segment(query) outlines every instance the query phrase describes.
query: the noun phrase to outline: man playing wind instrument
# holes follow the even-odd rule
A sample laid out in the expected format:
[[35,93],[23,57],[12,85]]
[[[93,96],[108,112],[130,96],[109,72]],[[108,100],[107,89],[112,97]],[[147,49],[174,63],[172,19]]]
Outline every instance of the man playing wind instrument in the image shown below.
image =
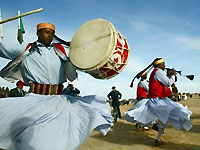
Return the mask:
[[143,124],[149,124],[153,122],[154,121],[158,121],[158,133],[157,137],[155,141],[155,146],[160,146],[164,144],[161,140],[161,137],[167,125],[167,123],[169,123],[176,129],[184,128],[186,131],[190,130],[192,126],[190,122],[190,116],[192,112],[187,109],[187,107],[185,107],[181,104],[175,102],[168,98],[171,94],[171,90],[169,88],[175,81],[176,72],[173,68],[172,70],[173,74],[171,78],[166,77],[165,67],[165,63],[163,58],[156,58],[153,62],[152,64],[154,68],[150,76],[149,83],[149,88],[148,99],[143,99],[145,100],[140,101],[131,109],[125,113],[125,117],[128,121],[132,122],[136,122],[137,121]]

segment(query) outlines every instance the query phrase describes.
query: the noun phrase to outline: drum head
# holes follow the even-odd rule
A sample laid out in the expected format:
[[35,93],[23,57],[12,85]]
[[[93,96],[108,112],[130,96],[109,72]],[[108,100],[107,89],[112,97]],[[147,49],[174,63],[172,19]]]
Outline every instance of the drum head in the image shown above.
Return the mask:
[[73,37],[70,45],[69,56],[72,62],[75,66],[81,70],[87,70],[89,69],[98,67],[102,65],[103,67],[103,63],[110,55],[111,54],[114,41],[113,32],[113,28],[111,24],[107,21],[102,19],[96,19],[85,23],[80,28],[75,34]]

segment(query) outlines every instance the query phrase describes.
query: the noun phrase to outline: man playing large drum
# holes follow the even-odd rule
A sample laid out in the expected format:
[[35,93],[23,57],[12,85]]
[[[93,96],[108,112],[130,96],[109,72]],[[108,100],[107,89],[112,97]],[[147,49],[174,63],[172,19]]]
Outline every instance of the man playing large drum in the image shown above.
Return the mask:
[[61,44],[55,43],[52,42],[55,31],[55,26],[50,23],[41,23],[37,25],[37,32],[38,40],[35,42],[28,45],[24,53],[20,54],[17,58],[12,58],[12,54],[0,43],[0,49],[2,56],[9,56],[6,58],[14,59],[0,72],[0,76],[10,81],[19,80],[23,81],[25,84],[30,85],[30,93],[24,97],[16,98],[7,98],[0,100],[0,147],[10,150],[18,149],[19,150],[71,150],[76,149],[81,145],[91,132],[95,128],[105,135],[112,125],[113,119],[110,113],[110,108],[105,98],[93,95],[94,96],[76,97],[65,95],[61,95],[63,87],[63,83],[67,80],[72,80],[76,79],[77,75],[76,71],[66,54],[65,50]]

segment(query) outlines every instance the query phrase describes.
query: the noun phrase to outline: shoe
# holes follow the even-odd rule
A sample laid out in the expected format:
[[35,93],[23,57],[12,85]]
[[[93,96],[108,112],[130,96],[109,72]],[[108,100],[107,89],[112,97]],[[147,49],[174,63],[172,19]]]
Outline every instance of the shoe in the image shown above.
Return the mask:
[[158,131],[158,128],[157,124],[154,124],[152,127],[153,130]]
[[138,131],[142,131],[143,130],[143,126],[142,128],[139,123],[136,123],[135,126]]
[[139,123],[136,123],[135,125],[136,129],[139,129],[140,127]]
[[[157,124],[154,124],[152,127],[152,129],[158,132],[158,128]],[[164,135],[164,130],[163,133]]]
[[155,146],[161,146],[165,144],[163,141],[158,141],[156,138],[155,142]]

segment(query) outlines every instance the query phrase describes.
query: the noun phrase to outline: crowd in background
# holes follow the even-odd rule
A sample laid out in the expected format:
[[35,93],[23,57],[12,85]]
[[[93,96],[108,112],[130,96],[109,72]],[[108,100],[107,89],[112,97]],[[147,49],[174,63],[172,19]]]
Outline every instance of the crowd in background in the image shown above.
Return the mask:
[[9,88],[7,87],[0,87],[0,98],[4,98],[8,97],[9,92]]
[[[10,89],[7,87],[0,87],[0,98],[14,97],[18,97],[25,96],[25,94],[29,93],[28,92],[23,90],[23,85],[19,83],[21,83],[22,82],[17,82],[16,84],[16,88]],[[69,82],[67,87],[63,89],[63,94],[73,96],[80,97],[80,90],[79,90],[73,86],[73,83]],[[20,91],[21,89],[21,93]]]
[[[9,97],[9,95],[10,89],[7,87],[1,87],[0,85],[0,98],[5,98]],[[185,100],[190,99],[188,98],[192,98],[192,94],[188,93],[178,93],[178,97],[177,95],[176,99],[177,97],[176,101]],[[123,104],[130,104],[127,102],[131,102],[129,101],[134,99],[129,99],[131,100],[121,100],[123,101],[119,104],[125,105]],[[81,93],[79,92],[81,91],[77,92],[78,89],[77,88],[75,94],[76,92],[77,96]],[[69,88],[70,92],[71,94],[71,88]],[[66,93],[63,92],[65,95],[67,92]],[[68,86],[71,85],[70,83]],[[25,92],[27,93],[26,90]],[[66,89],[68,89],[67,87]]]

